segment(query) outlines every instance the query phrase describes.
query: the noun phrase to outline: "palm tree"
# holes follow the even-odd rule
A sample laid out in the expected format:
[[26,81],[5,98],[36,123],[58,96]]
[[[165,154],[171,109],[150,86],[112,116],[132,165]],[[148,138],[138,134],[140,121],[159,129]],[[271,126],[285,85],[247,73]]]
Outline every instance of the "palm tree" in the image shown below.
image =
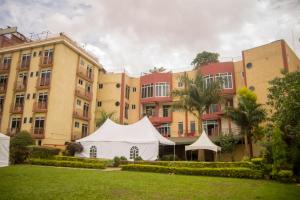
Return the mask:
[[241,133],[244,135],[246,148],[246,152],[248,152],[247,146],[249,143],[249,148],[250,158],[254,157],[253,156],[253,150],[252,141],[258,136],[259,124],[263,122],[266,118],[266,110],[261,106],[263,105],[256,102],[257,98],[255,94],[246,88],[244,88],[238,91],[238,101],[239,99],[238,107],[236,108],[231,107],[227,107],[225,112],[226,116],[233,120],[241,129]]
[[180,110],[187,111],[193,114],[197,118],[198,122],[198,128],[199,136],[202,132],[202,122],[201,117],[205,110],[208,112],[209,108],[212,104],[216,104],[220,102],[221,98],[222,86],[220,81],[214,81],[207,83],[202,75],[198,75],[193,79],[188,78],[190,77],[184,76],[180,77],[181,81],[186,84],[185,89],[177,89],[172,92],[173,96],[175,100],[172,106],[173,110]]
[[154,67],[154,68],[149,70],[150,73],[160,73],[165,71],[166,69],[163,67]]
[[100,127],[104,124],[107,119],[110,119],[114,121],[118,121],[113,117],[115,113],[116,112],[107,112],[103,110],[100,111],[100,116],[96,121],[96,127]]

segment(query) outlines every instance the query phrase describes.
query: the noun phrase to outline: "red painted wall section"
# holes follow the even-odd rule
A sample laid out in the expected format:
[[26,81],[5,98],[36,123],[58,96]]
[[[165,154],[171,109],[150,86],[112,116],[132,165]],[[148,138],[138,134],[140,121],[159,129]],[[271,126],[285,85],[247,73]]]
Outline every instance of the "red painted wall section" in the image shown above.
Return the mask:
[[235,94],[235,87],[236,89],[235,83],[235,79],[234,66],[233,62],[221,62],[219,63],[213,63],[199,67],[199,71],[203,76],[210,75],[215,75],[219,73],[231,73],[232,75],[233,84],[233,88],[231,89],[224,89],[222,93],[225,94]]
[[[142,85],[149,84],[153,83],[153,84],[161,82],[164,82],[169,83],[170,87],[170,93],[172,90],[172,73],[170,72],[166,72],[168,73],[153,73],[142,76],[140,82],[141,80],[141,87],[142,89]],[[141,98],[141,103],[159,102],[168,102],[172,101],[172,97],[154,97],[156,96],[149,98]],[[154,96],[155,94],[155,87],[154,89]]]

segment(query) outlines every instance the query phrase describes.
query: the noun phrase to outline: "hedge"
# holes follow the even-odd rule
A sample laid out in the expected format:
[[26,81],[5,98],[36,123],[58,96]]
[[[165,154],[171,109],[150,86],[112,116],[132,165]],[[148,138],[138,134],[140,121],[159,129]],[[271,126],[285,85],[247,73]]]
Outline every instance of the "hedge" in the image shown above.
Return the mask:
[[50,158],[54,156],[59,154],[60,150],[59,148],[50,147],[42,146],[29,146],[28,149],[29,147],[30,157],[33,158]]
[[[146,165],[156,165],[160,166],[179,167],[198,168],[248,168],[255,169],[256,167],[253,163],[249,162],[205,162],[185,161],[136,161],[135,164]],[[128,164],[126,163],[121,163],[124,164]]]
[[64,167],[81,168],[88,168],[99,169],[103,169],[105,168],[105,164],[103,163],[90,163],[74,161],[57,160],[49,159],[30,159],[29,162],[30,164],[35,165],[42,165],[49,166]]
[[75,157],[67,156],[54,156],[53,158],[54,160],[65,161],[74,161],[88,163],[97,163],[95,164],[99,163],[100,164],[111,165],[113,161],[108,159],[104,159],[88,158]]
[[150,165],[130,164],[128,165],[124,165],[122,166],[122,170],[133,171],[154,172],[159,173],[170,173],[188,175],[195,175],[214,176],[227,177],[242,178],[259,179],[263,178],[263,174],[262,171],[239,167],[240,168],[196,168],[178,167],[162,166]]

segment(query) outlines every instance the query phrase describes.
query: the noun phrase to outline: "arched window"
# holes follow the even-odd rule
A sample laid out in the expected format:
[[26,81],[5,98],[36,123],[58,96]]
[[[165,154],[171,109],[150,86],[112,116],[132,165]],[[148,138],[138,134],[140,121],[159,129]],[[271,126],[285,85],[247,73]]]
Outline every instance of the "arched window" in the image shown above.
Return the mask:
[[130,159],[134,159],[138,157],[139,155],[139,151],[138,147],[134,146],[132,146],[130,150]]
[[96,146],[92,146],[90,149],[90,158],[96,158],[97,156],[97,150]]

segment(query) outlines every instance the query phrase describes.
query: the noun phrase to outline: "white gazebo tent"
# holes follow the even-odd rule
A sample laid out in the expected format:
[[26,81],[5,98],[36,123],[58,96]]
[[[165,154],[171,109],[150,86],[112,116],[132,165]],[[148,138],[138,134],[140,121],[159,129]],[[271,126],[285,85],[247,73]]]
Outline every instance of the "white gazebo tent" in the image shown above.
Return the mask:
[[[175,147],[175,143],[162,136],[161,135],[152,124],[147,117],[145,117],[137,122],[133,124],[127,125],[121,125],[114,122],[109,119],[98,129],[93,133],[86,137],[80,139],[75,141],[81,143],[84,149],[81,153],[76,154],[76,156],[81,157],[94,157],[101,158],[112,159],[116,156],[124,156],[129,160],[133,160],[133,157],[141,156],[143,160],[155,160],[158,158],[159,148],[159,144],[166,145],[173,145]],[[175,148],[174,149],[174,155],[175,153]]]
[[5,135],[1,133],[0,134],[0,167],[8,166],[9,164],[9,151],[10,137]]
[[218,151],[221,151],[221,147],[220,147],[216,145],[211,141],[207,135],[203,129],[203,131],[201,135],[195,142],[190,145],[185,146],[185,151],[192,150],[210,150],[216,152],[216,156]]

